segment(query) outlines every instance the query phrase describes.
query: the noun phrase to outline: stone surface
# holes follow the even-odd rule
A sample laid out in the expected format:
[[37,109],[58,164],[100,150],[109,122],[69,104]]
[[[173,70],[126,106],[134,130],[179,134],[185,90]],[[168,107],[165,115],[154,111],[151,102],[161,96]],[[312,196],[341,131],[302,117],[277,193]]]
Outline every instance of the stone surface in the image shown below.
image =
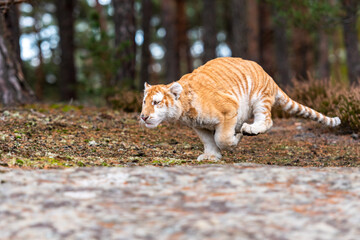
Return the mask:
[[241,164],[239,165],[207,165],[195,167],[181,167],[161,168],[149,167],[127,168],[83,168],[60,170],[17,170],[0,167],[0,239],[172,239],[305,239],[360,239],[360,168],[294,168]]

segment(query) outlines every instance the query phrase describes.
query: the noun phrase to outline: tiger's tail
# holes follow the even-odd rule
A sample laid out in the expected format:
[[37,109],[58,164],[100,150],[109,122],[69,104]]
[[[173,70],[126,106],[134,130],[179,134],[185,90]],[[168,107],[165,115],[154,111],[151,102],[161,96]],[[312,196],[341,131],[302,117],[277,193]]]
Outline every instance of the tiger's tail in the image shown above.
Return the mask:
[[341,120],[337,117],[328,117],[314,110],[295,101],[288,97],[286,93],[285,93],[278,87],[277,93],[276,96],[276,103],[280,105],[284,111],[285,111],[291,114],[295,114],[301,116],[305,118],[309,118],[316,121],[328,126],[333,127],[337,126],[341,124]]

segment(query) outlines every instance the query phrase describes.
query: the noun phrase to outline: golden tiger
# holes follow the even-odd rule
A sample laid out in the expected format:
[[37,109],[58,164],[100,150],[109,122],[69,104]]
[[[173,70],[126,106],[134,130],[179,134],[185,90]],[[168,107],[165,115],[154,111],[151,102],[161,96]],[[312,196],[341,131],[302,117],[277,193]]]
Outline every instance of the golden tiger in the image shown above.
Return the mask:
[[[144,98],[140,118],[141,123],[150,128],[157,127],[162,121],[174,121],[178,120],[195,130],[204,145],[204,153],[199,156],[197,160],[220,160],[222,150],[237,146],[243,135],[256,135],[268,131],[272,126],[271,109],[274,104],[280,105],[284,111],[317,121],[331,127],[341,124],[338,117],[330,118],[306,106],[300,104],[291,99],[281,90],[270,76],[257,63],[239,58],[225,57],[211,60],[191,73],[183,76],[179,81],[166,85],[157,85],[151,86],[145,82]],[[250,124],[245,121],[254,116],[254,121]]]

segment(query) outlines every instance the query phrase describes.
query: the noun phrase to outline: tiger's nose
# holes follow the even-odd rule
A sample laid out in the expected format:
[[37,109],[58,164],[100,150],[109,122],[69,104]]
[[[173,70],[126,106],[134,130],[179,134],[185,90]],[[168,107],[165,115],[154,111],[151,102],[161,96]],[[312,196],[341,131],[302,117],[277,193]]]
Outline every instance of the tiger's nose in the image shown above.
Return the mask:
[[143,121],[146,121],[149,117],[150,116],[145,116],[144,114],[140,114],[142,115],[140,116]]

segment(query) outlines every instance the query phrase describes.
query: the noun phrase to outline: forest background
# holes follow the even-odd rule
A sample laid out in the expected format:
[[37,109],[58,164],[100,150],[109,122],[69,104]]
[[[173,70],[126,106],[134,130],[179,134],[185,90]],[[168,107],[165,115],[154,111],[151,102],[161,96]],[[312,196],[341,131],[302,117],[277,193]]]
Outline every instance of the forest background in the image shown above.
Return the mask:
[[[76,102],[94,105],[109,105],[131,111],[139,111],[139,93],[143,88],[144,81],[152,84],[172,82],[213,58],[225,56],[240,57],[258,62],[275,80],[281,87],[301,86],[321,84],[322,90],[317,89],[314,94],[327,98],[327,84],[336,85],[340,84],[346,88],[357,85],[360,74],[359,31],[359,2],[355,0],[228,0],[95,0],[0,0],[0,7],[2,12],[0,20],[0,99],[3,105],[11,105],[21,103],[30,103],[36,100],[51,102]],[[309,87],[295,96],[308,95]]]

